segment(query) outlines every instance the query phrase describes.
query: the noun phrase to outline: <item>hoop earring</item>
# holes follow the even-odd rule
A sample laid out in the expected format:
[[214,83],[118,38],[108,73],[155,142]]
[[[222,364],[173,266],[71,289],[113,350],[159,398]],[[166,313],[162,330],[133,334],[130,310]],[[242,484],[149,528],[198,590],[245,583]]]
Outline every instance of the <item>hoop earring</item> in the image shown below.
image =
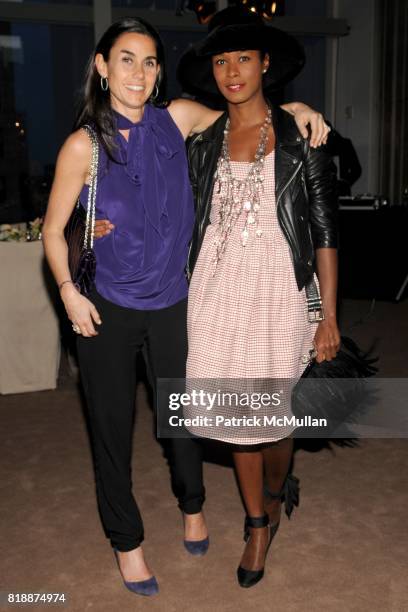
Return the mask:
[[156,89],[155,93],[151,94],[151,99],[154,100],[158,97],[159,91],[159,87],[156,81],[154,88],[155,89]]
[[101,87],[102,91],[107,91],[109,87],[108,82],[108,78],[106,77],[101,77],[100,82]]

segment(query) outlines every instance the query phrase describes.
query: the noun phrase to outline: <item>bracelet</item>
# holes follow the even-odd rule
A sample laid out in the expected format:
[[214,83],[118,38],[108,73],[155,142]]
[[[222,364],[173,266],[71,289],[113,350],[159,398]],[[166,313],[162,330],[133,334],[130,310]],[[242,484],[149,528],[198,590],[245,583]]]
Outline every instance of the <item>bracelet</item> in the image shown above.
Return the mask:
[[64,281],[58,285],[59,290],[60,292],[62,288],[66,283],[70,283],[74,284],[74,282],[70,279]]

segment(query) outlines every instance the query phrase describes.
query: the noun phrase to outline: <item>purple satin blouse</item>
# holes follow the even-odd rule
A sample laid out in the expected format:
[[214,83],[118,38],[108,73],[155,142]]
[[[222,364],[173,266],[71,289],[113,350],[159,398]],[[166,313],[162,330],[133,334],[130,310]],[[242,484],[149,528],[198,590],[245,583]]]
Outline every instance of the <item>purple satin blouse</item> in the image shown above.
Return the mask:
[[[96,218],[107,218],[116,226],[109,235],[94,241],[94,249],[97,263],[95,283],[97,291],[108,300],[121,306],[142,310],[166,308],[185,298],[188,290],[185,268],[194,219],[194,203],[189,179],[184,139],[168,111],[146,104],[141,122],[133,123],[125,117],[114,111],[118,130],[130,129],[128,142],[118,131],[115,141],[118,146],[114,157],[122,163],[115,163],[109,160],[104,149],[100,147],[96,204]],[[84,186],[80,195],[81,204],[86,206],[88,186]]]

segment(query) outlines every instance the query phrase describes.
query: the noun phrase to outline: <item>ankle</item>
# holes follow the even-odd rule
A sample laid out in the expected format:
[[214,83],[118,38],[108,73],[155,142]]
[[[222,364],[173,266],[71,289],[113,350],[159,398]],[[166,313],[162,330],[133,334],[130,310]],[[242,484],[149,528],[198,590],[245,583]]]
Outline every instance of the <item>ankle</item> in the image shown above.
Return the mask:
[[197,522],[205,519],[202,511],[200,511],[196,513],[189,513],[183,512],[183,514],[184,520],[188,520],[192,522],[197,521]]
[[184,527],[184,533],[185,539],[193,541],[197,540],[202,540],[208,536],[208,532],[206,522],[202,511],[198,512],[200,513],[190,514],[183,513]]
[[267,527],[249,528],[249,537],[247,541],[241,558],[240,565],[241,568],[251,571],[257,571],[262,569],[264,565],[267,552],[269,545],[269,538],[270,528],[266,526]]
[[195,528],[206,528],[206,523],[204,515],[202,511],[198,513],[190,514],[183,513],[183,517],[184,525],[186,529],[190,528],[194,529]]
[[117,553],[118,557],[124,559],[128,559],[132,557],[138,557],[144,554],[143,553],[141,546],[140,545],[136,547],[127,551],[121,551],[115,548],[115,552]]
[[250,537],[253,541],[254,540],[256,539],[261,540],[265,538],[267,539],[269,532],[269,525],[268,525],[264,527],[248,527]]
[[140,546],[130,551],[116,551],[117,559],[120,571],[125,581],[137,581],[149,579],[153,575],[146,563],[142,549]]

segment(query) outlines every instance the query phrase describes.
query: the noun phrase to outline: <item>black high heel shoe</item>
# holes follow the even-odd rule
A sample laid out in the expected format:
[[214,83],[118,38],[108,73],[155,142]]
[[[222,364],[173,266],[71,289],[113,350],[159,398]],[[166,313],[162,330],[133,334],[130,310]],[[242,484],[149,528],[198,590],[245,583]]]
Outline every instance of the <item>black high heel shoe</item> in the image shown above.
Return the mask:
[[[282,502],[285,502],[285,512],[290,520],[294,506],[299,507],[299,479],[292,474],[288,474],[280,491],[276,493],[270,492],[268,488],[264,483],[264,496],[266,499],[273,500],[281,499]],[[271,540],[273,539],[280,525],[280,518],[276,523],[269,522],[271,532]],[[249,537],[249,526],[246,517],[244,524],[244,541],[246,542]]]
[[[264,575],[264,567],[259,570],[249,570],[244,568],[240,565],[237,570],[237,576],[240,586],[246,588],[252,587],[262,579]],[[269,527],[269,538],[265,553],[265,560],[273,537],[271,529],[269,525],[269,517],[266,512],[262,517],[252,517],[246,516],[245,523],[248,530],[248,540],[250,536],[249,528],[258,528]]]

